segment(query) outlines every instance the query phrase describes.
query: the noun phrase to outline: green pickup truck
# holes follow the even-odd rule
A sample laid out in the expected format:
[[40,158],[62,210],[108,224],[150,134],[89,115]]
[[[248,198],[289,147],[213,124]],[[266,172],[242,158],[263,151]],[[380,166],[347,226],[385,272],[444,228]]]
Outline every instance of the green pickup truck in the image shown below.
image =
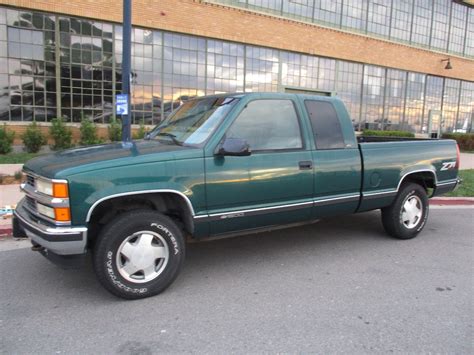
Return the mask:
[[90,251],[97,278],[109,292],[127,299],[142,298],[160,293],[176,278],[184,262],[186,238],[195,240],[249,233],[307,223],[326,217],[381,209],[383,225],[389,235],[402,239],[414,238],[423,228],[428,218],[428,198],[453,190],[458,184],[459,151],[454,140],[391,139],[363,138],[359,143],[354,133],[351,120],[342,102],[338,98],[282,93],[239,93],[201,97],[185,102],[143,139],[129,144],[116,143],[77,148],[35,158],[24,165],[26,181],[21,187],[27,196],[18,204],[13,220],[15,237],[30,237],[34,249],[56,262],[67,263]]

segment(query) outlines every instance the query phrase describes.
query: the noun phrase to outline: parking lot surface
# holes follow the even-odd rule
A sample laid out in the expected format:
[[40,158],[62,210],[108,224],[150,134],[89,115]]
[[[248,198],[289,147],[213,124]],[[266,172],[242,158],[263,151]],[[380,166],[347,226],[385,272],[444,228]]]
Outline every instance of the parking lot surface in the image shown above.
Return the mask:
[[405,241],[392,239],[384,234],[378,212],[328,219],[312,225],[229,239],[188,245],[187,258],[182,274],[170,288],[159,296],[137,301],[124,301],[111,296],[97,282],[90,266],[77,270],[62,270],[27,248],[5,247],[0,250],[0,353],[103,353],[140,354],[190,352],[222,353],[273,352],[363,353],[394,352],[473,353],[473,225],[474,209],[431,209],[427,226],[416,239]]

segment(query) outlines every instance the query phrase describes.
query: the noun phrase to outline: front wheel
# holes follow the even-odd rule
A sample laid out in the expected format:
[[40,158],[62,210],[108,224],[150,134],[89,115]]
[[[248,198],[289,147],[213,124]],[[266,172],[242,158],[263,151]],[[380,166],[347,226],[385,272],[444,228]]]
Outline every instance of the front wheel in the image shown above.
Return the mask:
[[108,224],[100,234],[94,249],[93,258],[94,269],[101,284],[110,292],[119,297],[127,299],[137,299],[152,296],[161,292],[169,286],[177,276],[183,263],[185,255],[185,244],[182,232],[170,218],[157,212],[140,210],[121,214]]
[[423,228],[428,217],[429,207],[427,194],[424,188],[417,184],[409,183],[402,186],[395,200],[391,206],[382,209],[382,220],[385,231],[390,235],[399,239],[410,239],[416,237]]

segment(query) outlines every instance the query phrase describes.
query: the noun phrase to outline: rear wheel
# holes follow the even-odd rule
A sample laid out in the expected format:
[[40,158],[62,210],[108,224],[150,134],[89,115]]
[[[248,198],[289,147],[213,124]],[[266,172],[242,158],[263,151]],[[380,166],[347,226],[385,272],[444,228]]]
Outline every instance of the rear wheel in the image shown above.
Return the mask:
[[155,295],[161,292],[171,284],[177,276],[183,263],[185,255],[185,244],[182,232],[171,219],[157,212],[142,210],[122,214],[109,223],[100,234],[94,249],[93,261],[96,274],[100,282],[108,291],[117,296],[128,299],[134,299],[143,298]]
[[428,198],[425,189],[420,185],[413,183],[408,183],[402,186],[396,199],[392,205],[386,208],[382,209],[382,220],[385,231],[390,235],[396,238],[403,239],[410,239],[416,237],[423,228],[427,220],[429,209]]

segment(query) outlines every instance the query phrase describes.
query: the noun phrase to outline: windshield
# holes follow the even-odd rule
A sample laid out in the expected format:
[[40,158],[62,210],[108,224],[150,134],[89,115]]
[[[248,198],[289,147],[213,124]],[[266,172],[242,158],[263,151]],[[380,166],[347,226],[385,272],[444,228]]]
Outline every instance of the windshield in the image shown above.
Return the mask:
[[150,133],[148,139],[155,139],[164,140],[181,145],[185,144],[194,145],[203,144],[231,109],[239,100],[233,97],[207,97],[209,98],[196,99],[188,101],[182,105],[154,129]]

